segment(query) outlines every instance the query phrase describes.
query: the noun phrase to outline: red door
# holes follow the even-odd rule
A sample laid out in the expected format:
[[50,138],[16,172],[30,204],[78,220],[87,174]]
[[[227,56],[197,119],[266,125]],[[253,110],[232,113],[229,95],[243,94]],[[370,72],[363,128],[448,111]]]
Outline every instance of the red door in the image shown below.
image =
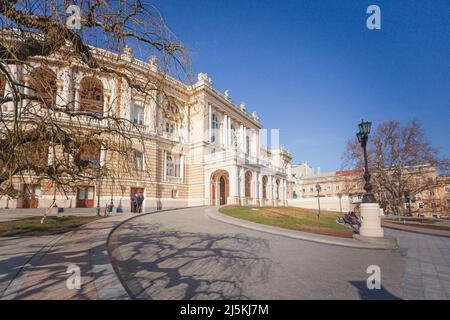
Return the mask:
[[41,193],[41,189],[40,185],[24,185],[23,196],[23,208],[37,208],[39,204],[39,200]]
[[211,185],[212,202],[211,204],[214,205],[216,204],[216,190],[215,185],[213,182]]
[[94,188],[93,186],[90,186],[86,187],[81,187],[77,188],[77,198],[76,207],[81,208],[93,208],[94,206]]

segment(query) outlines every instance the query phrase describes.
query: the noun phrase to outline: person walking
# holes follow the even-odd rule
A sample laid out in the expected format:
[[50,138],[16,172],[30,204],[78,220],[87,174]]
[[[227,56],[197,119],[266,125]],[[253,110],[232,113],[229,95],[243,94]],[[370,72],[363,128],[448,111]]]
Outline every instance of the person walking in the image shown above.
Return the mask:
[[132,194],[131,201],[131,206],[132,204],[131,211],[132,213],[136,213],[137,211],[137,198],[138,194],[136,192],[133,196]]
[[137,208],[137,213],[141,213],[142,211],[142,205],[144,200],[144,196],[139,192],[136,198]]

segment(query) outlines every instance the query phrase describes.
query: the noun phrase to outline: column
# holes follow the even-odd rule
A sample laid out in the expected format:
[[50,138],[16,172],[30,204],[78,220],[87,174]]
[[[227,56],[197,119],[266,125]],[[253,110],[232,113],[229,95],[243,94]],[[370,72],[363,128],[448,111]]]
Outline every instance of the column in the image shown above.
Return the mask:
[[100,152],[100,166],[104,167],[103,166],[105,165],[106,157],[106,150],[102,145]]
[[215,201],[214,205],[219,205],[220,203],[220,198],[219,200],[220,195],[220,191],[219,189],[220,187],[219,180],[217,177],[214,182],[215,186],[214,191],[215,189]]
[[288,185],[287,180],[284,180],[284,205],[287,205],[288,195]]
[[184,155],[180,155],[180,174],[181,182],[184,182]]
[[229,195],[229,199],[227,199],[227,204],[239,204],[239,176],[238,167],[236,166],[232,166],[229,171],[229,184],[230,190]]
[[271,193],[272,203],[275,204],[276,202],[276,187],[277,187],[275,182],[275,177],[271,176]]
[[240,168],[240,176],[239,174],[240,182],[240,188],[239,193],[240,195],[241,205],[245,204],[245,172],[244,168]]
[[48,155],[47,164],[48,166],[52,166],[54,163],[54,149],[53,145],[49,145],[48,151]]
[[259,188],[258,184],[259,180],[259,173],[257,172],[253,172],[253,182],[254,186],[253,203],[254,205],[258,205],[259,203]]
[[208,139],[207,137],[206,141],[211,142],[212,130],[211,123],[212,125],[212,108],[210,104],[208,106],[208,122],[207,126],[208,130],[207,129],[208,135]]
[[[32,89],[28,86],[30,86],[30,82],[29,78],[24,78],[23,81],[25,87],[24,88],[24,94],[27,98],[28,97],[32,95]],[[30,99],[24,98],[22,102],[22,108],[28,109],[32,107],[32,103]]]
[[[116,99],[118,95],[117,94],[117,86],[116,81],[114,78],[111,82],[111,94],[110,101],[111,115],[114,115],[115,117],[116,107]],[[152,101],[154,102],[153,98]]]
[[103,108],[103,116],[108,116],[110,115],[109,104],[109,97],[106,95],[104,95]]
[[74,106],[74,110],[75,112],[79,112],[80,110],[80,103],[81,99],[80,92],[80,86],[78,83],[75,87],[75,93]]
[[263,186],[262,179],[263,175],[260,173],[258,173],[258,191],[259,205],[262,205],[263,199]]
[[245,126],[243,126],[243,152],[246,153],[247,147],[247,142],[246,144],[247,139],[246,138],[247,134],[247,130]]
[[233,147],[233,143],[235,142],[232,141],[231,124],[231,119],[232,118],[228,117],[228,125],[227,129],[228,139],[228,148],[232,148]]
[[224,143],[223,143],[225,148],[227,149],[228,147],[228,117],[225,113],[224,117],[222,129],[223,129],[223,138]]
[[[7,68],[9,69],[11,78],[12,78],[12,81],[17,82],[19,79],[19,70],[17,65],[8,65]],[[10,83],[5,75],[5,82],[6,80],[5,86],[5,90],[4,97],[7,98],[16,99],[13,94],[13,87],[11,87]],[[15,107],[14,101],[10,101],[12,102],[8,102],[4,105],[6,106],[6,111],[13,112]],[[19,91],[20,91],[19,87],[15,88]],[[19,104],[18,107],[20,107]]]
[[167,153],[165,150],[163,153],[163,181],[166,181],[166,167]]
[[69,67],[65,67],[63,71],[63,89],[62,96],[63,104],[67,105],[71,103],[72,101],[72,94],[71,96],[72,90],[72,69]]

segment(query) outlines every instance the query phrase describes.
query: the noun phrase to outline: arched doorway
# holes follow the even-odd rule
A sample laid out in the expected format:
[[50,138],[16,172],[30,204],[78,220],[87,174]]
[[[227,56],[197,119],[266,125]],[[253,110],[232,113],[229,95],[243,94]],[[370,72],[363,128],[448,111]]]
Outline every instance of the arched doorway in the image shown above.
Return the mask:
[[226,184],[225,180],[223,176],[221,176],[219,180],[219,199],[220,205],[222,205],[226,204]]
[[223,205],[227,204],[227,198],[229,195],[229,179],[228,172],[224,170],[218,170],[213,172],[211,176],[210,183],[210,205]]
[[275,187],[276,186],[275,194],[275,198],[276,200],[280,200],[280,181],[278,178],[276,181]]
[[245,196],[246,198],[250,198],[252,195],[252,183],[251,185],[252,177],[252,173],[251,171],[247,171],[245,174]]
[[262,189],[263,195],[262,193],[262,197],[265,201],[267,198],[268,178],[267,176],[263,176],[262,181]]

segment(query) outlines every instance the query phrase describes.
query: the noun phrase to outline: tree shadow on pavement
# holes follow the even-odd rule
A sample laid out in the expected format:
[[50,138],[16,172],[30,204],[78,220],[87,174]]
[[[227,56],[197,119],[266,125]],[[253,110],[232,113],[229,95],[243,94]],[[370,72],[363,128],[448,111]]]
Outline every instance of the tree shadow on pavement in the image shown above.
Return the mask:
[[245,293],[245,288],[253,284],[260,283],[268,278],[272,262],[266,256],[269,250],[268,241],[239,234],[219,234],[195,233],[183,231],[162,229],[160,225],[156,224],[141,226],[127,224],[120,227],[120,232],[115,232],[111,235],[108,247],[113,265],[130,296],[135,299],[250,299]]
[[[2,261],[2,265],[9,266],[9,271],[8,284],[4,283],[1,299],[96,299],[97,297],[94,281],[92,280],[108,275],[107,270],[93,272],[91,262],[90,252],[102,253],[107,254],[105,243],[91,236],[93,232],[98,232],[98,228],[91,228],[88,224],[84,228],[77,230],[73,233],[69,233],[49,249],[37,254],[26,252],[18,256],[12,256]],[[80,268],[81,282],[81,288],[72,290],[68,288],[66,284],[67,280],[73,273],[67,273],[68,266],[76,266]],[[26,260],[31,258],[26,267],[22,265],[27,261]],[[11,276],[14,276],[14,282],[11,282]]]

